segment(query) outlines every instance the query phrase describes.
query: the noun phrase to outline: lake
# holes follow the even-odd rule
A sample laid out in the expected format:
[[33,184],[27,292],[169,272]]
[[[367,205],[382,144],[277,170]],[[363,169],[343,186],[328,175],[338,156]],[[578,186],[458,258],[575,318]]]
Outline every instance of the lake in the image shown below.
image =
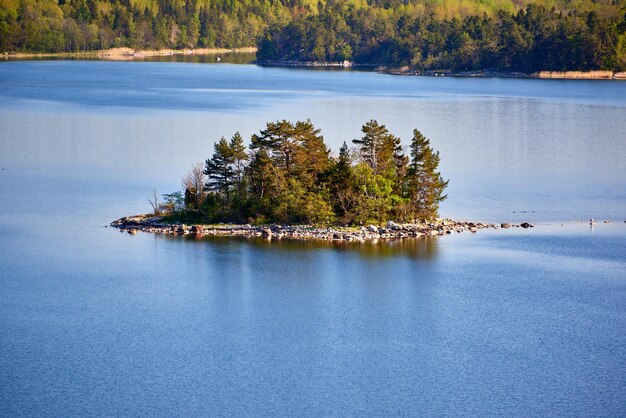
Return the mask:
[[[261,415],[513,415],[624,416],[626,412],[626,82],[608,81],[401,77],[368,72],[265,68],[252,65],[166,62],[28,61],[0,63],[0,416],[141,415]],[[132,236],[105,226],[121,216],[148,212],[151,190],[166,193],[180,189],[180,179],[192,165],[211,156],[213,142],[238,130],[247,139],[270,121],[311,119],[333,150],[359,136],[362,124],[375,118],[408,143],[414,128],[420,129],[441,153],[441,172],[451,183],[440,213],[457,219],[536,223],[536,228],[502,230],[387,243],[345,244],[226,239],[199,240],[140,234]]]

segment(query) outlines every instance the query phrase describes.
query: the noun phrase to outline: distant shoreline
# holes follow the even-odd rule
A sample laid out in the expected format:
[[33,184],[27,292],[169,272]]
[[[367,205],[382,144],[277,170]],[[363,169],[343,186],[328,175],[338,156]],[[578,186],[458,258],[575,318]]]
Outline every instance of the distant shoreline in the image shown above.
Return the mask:
[[[482,78],[491,77],[510,78],[588,80],[626,80],[626,72],[616,72],[605,70],[583,71],[541,71],[529,74],[518,72],[508,72],[493,70],[487,70],[456,72],[444,70],[431,70],[420,72],[412,70],[407,67],[391,68],[375,64],[359,64],[348,61],[338,62],[303,61],[253,61],[255,65],[272,67],[315,68],[344,68],[367,69],[394,75],[448,77],[470,77]],[[257,53],[257,47],[247,47],[231,49],[223,48],[169,49],[149,50],[144,50],[122,47],[103,50],[89,51],[52,53],[38,52],[21,52],[0,54],[0,59],[9,60],[24,60],[40,58],[88,58],[115,61],[131,61],[154,57],[183,56],[212,56],[221,54],[242,53]]]
[[146,214],[120,218],[109,225],[134,236],[138,231],[167,235],[204,237],[215,236],[276,239],[342,241],[353,242],[379,240],[389,240],[409,238],[429,237],[459,233],[466,231],[475,232],[481,229],[531,228],[535,226],[526,222],[515,224],[504,223],[498,224],[479,222],[456,221],[449,219],[440,219],[427,223],[396,223],[390,220],[384,227],[373,225],[354,227],[298,225],[290,225],[210,224],[200,224],[188,225],[177,222],[169,222],[164,218]]
[[104,50],[73,52],[47,53],[28,52],[8,53],[1,54],[0,57],[6,60],[15,60],[37,58],[96,58],[104,60],[123,61],[133,60],[151,57],[159,57],[181,55],[185,56],[196,55],[200,56],[205,55],[213,55],[235,53],[256,53],[257,47],[248,47],[232,49],[218,48],[174,49],[146,50],[137,50],[125,47],[123,48],[113,48]]
[[[407,67],[397,68],[391,68],[374,64],[356,64],[350,61],[336,62],[302,61],[254,61],[258,66],[279,67],[310,68],[344,68],[367,69],[389,74],[396,75],[458,77],[491,77],[514,78],[604,80],[626,80],[626,72],[616,72],[605,70],[583,71],[541,71],[530,74],[518,72],[503,72],[495,70],[485,70],[461,72],[452,72],[444,70],[431,70],[420,72],[412,70]],[[220,48],[172,49],[142,50],[123,47],[103,50],[89,51],[51,53],[29,52],[6,53],[0,54],[0,58],[6,60],[24,60],[36,58],[91,58],[115,61],[129,61],[155,57],[180,56],[211,56],[220,54],[241,53],[257,53],[257,47],[247,47],[231,49]]]
[[394,68],[373,64],[363,64],[353,63],[349,61],[337,62],[297,61],[257,61],[256,64],[261,66],[278,67],[311,68],[343,68],[370,69],[394,75],[421,76],[474,77],[530,78],[537,79],[573,79],[596,80],[626,80],[626,72],[616,72],[605,70],[583,71],[541,71],[529,74],[518,72],[508,72],[493,70],[485,70],[458,72],[453,72],[445,70],[430,70],[422,72],[412,70],[408,67]]

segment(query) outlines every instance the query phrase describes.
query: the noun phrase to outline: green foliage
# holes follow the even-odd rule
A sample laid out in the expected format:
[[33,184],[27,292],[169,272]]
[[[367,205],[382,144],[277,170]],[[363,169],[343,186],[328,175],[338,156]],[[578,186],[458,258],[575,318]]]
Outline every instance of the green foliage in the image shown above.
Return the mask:
[[434,152],[430,145],[430,141],[426,138],[415,128],[411,146],[411,162],[408,171],[408,177],[410,209],[414,218],[422,220],[432,219],[437,214],[440,203],[448,197],[442,193],[448,185],[448,181],[444,181],[441,175],[437,170],[440,161],[439,152]]
[[175,212],[201,212],[206,221],[299,223],[323,225],[339,222],[343,224],[362,224],[383,222],[389,219],[406,220],[420,219],[426,220],[438,217],[438,204],[446,197],[441,194],[447,185],[438,172],[439,154],[433,151],[428,142],[416,129],[412,145],[411,164],[407,164],[409,158],[403,154],[400,139],[373,120],[363,126],[364,137],[353,142],[362,146],[355,161],[344,141],[337,158],[331,157],[322,135],[309,120],[294,123],[284,120],[267,123],[266,128],[251,137],[250,149],[247,153],[241,135],[237,132],[229,142],[223,137],[215,144],[213,155],[206,160],[203,171],[198,164],[183,178],[186,208],[182,207],[183,198],[181,192],[163,196]]
[[234,155],[226,139],[222,136],[221,140],[214,145],[214,153],[212,157],[206,160],[204,174],[208,176],[208,181],[205,187],[207,191],[216,191],[221,193],[225,196],[226,203],[230,203],[230,192],[231,188],[234,183],[234,173],[233,166],[235,162]]
[[626,9],[594,1],[553,2],[553,7],[545,6],[551,2],[531,3],[520,2],[522,7],[504,1],[500,6],[495,2],[483,9],[489,2],[468,1],[455,2],[399,2],[398,7],[389,7],[387,1],[379,5],[375,0],[362,7],[346,7],[341,3],[329,4],[314,15],[302,15],[280,26],[270,27],[258,44],[257,58],[261,61],[315,61],[338,62],[348,58],[358,64],[371,64],[400,68],[405,67],[418,71],[475,71],[489,69],[530,72],[545,70],[561,71],[606,69],[619,70],[624,68],[624,41]]
[[180,211],[184,209],[184,199],[182,191],[177,191],[167,194],[163,194],[162,197],[164,201],[162,205],[166,212],[175,212]]
[[326,1],[304,0],[245,0],[237,1],[211,0],[62,0],[0,0],[0,52],[29,51],[56,52],[95,50],[116,47],[129,47],[141,49],[214,47],[233,48],[258,45],[258,61],[296,60],[341,62],[348,59],[357,63],[409,68],[419,71],[443,70],[460,71],[495,69],[509,71],[626,69],[626,10],[622,0],[366,0]]

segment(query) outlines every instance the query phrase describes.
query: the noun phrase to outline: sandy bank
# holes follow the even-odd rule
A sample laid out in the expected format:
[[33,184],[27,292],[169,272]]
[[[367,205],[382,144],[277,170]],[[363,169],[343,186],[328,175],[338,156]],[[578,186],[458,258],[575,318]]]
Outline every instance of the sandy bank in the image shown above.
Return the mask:
[[611,71],[589,71],[585,72],[577,71],[567,71],[563,72],[549,71],[541,71],[533,74],[531,76],[535,78],[556,79],[607,79],[620,78],[615,76],[621,73],[615,73]]

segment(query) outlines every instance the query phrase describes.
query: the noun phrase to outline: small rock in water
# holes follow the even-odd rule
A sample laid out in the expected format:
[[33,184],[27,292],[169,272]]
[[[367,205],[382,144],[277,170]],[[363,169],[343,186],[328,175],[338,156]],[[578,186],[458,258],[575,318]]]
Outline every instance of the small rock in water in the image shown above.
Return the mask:
[[501,228],[510,228],[510,224],[508,223],[502,223],[501,226]]
[[521,227],[526,229],[528,228],[532,228],[535,226],[527,222],[524,222],[520,224]]

